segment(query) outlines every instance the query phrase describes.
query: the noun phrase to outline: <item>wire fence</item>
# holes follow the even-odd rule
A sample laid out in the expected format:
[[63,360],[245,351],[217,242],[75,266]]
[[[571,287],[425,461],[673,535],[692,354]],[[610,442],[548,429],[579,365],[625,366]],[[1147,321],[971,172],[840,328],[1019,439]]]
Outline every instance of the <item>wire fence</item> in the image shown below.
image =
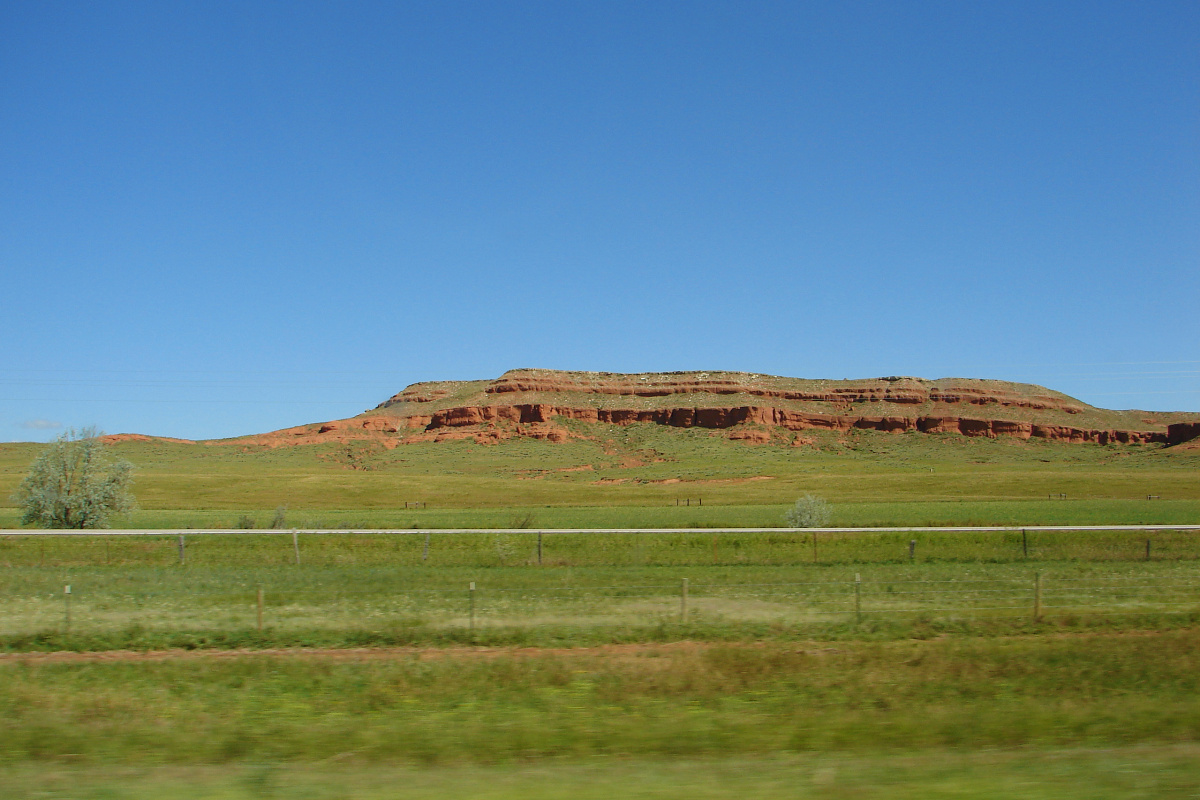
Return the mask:
[[946,561],[1200,561],[1200,525],[1167,526],[1075,526],[916,528],[530,530],[526,529],[364,530],[340,531],[296,530],[235,532],[230,530],[0,531],[0,566],[219,565],[294,564],[316,565],[539,566],[675,566],[715,564],[774,565],[847,563],[856,564]]
[[0,596],[0,635],[12,636],[48,631],[102,633],[136,626],[145,630],[350,629],[415,626],[469,629],[549,625],[626,626],[666,623],[772,623],[798,625],[823,621],[861,621],[872,617],[971,618],[1023,616],[1036,619],[1066,615],[1200,613],[1200,575],[1056,577],[1036,573],[1026,577],[937,580],[876,579],[859,573],[854,580],[766,583],[661,583],[576,587],[500,588],[475,580],[459,587],[378,589],[331,586],[298,588],[246,585],[217,588],[123,588],[118,585],[60,585],[30,593]]

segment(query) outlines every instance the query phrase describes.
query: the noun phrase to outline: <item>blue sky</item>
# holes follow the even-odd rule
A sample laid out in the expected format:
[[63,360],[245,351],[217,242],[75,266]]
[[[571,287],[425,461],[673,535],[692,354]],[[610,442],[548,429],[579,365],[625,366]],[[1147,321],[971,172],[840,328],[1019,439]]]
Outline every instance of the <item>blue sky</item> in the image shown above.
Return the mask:
[[0,440],[47,440],[69,425],[193,438],[222,437],[353,415],[417,380],[488,378],[516,366],[612,371],[739,370],[803,377],[966,376],[1042,383],[1103,407],[1200,411],[1200,3],[973,3],[755,2],[69,3],[0,3],[0,240],[4,293]]

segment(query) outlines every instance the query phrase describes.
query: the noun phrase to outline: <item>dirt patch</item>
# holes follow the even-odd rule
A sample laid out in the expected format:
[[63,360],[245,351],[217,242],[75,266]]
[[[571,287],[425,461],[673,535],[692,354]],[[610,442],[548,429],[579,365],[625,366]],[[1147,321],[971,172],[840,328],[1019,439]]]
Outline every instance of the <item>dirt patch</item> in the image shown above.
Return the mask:
[[[480,646],[361,648],[284,648],[219,650],[215,649],[186,650],[77,652],[73,651],[0,653],[0,664],[139,662],[157,662],[175,660],[224,660],[248,658],[293,658],[344,661],[531,658],[550,656],[587,658],[597,657],[627,660],[702,653],[714,649],[774,649],[818,656],[845,653],[868,642],[846,642],[835,645],[820,641],[773,642],[765,641],[733,642],[703,642],[684,640],[675,642],[635,643],[577,647],[490,647]],[[1053,631],[997,637],[1008,640],[1087,639],[1115,639],[1169,636],[1195,629],[1181,628],[1168,630],[1090,631]],[[918,647],[952,638],[943,635],[924,639],[901,639],[881,644],[890,647]]]
[[[0,663],[87,663],[186,660],[223,660],[253,657],[302,658],[354,661],[406,659],[428,660],[448,658],[491,659],[509,657],[574,656],[635,657],[703,651],[719,645],[702,642],[683,641],[670,643],[649,643],[619,644],[572,648],[506,647],[468,647],[322,648],[287,648],[212,650],[208,649],[188,650],[78,652],[71,651],[12,653],[0,653]],[[762,643],[746,643],[738,646],[757,647]]]

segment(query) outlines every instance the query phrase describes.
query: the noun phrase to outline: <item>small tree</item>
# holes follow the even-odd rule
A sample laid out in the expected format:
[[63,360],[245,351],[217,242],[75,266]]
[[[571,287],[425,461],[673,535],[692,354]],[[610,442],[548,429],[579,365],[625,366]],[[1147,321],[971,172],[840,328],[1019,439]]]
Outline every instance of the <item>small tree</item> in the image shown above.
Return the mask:
[[49,528],[68,528],[77,529],[107,527],[110,515],[127,512],[135,508],[134,499],[128,490],[131,481],[132,465],[124,460],[113,462],[106,457],[96,428],[87,428],[80,431],[70,430],[51,443],[36,459],[14,496],[23,509],[22,523]]
[[797,500],[793,506],[785,514],[786,521],[790,527],[800,528],[823,527],[827,526],[832,518],[832,505],[823,498],[811,494],[807,494]]

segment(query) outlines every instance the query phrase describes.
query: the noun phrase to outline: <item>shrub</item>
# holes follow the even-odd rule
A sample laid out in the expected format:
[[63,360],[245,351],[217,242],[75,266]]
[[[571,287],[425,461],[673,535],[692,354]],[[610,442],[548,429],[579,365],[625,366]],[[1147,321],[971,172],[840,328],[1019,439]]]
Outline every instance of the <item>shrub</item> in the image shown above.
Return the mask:
[[107,528],[110,515],[125,513],[135,508],[134,498],[128,490],[133,466],[126,461],[111,462],[105,456],[98,432],[93,427],[80,431],[70,430],[50,444],[37,458],[14,496],[23,509],[22,524],[33,524],[48,528]]
[[793,506],[785,514],[785,520],[790,527],[800,528],[823,527],[827,526],[832,518],[832,505],[823,498],[811,494],[807,494],[797,500]]

